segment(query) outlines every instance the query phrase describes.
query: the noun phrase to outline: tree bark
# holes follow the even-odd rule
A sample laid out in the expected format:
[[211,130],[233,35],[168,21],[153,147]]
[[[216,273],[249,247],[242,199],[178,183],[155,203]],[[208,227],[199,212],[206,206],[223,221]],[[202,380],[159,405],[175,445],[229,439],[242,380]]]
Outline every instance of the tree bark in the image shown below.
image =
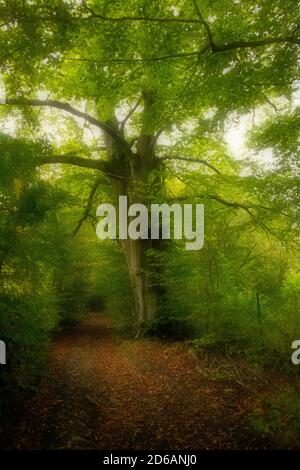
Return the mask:
[[133,240],[129,239],[123,242],[123,247],[130,280],[132,289],[133,305],[133,315],[140,327],[144,322],[154,320],[157,310],[159,301],[158,292],[151,279],[151,273],[147,259],[147,250],[149,247],[149,241],[145,240]]
[[[162,292],[162,288],[157,283],[157,266],[154,267],[148,253],[148,249],[155,249],[159,241],[148,239],[140,239],[134,240],[128,237],[126,240],[118,240],[124,253],[127,268],[132,290],[132,312],[139,329],[145,322],[154,320],[159,304],[160,296]],[[120,196],[127,196],[128,205],[136,203],[143,203],[147,207],[147,185],[150,168],[143,168],[143,171],[131,168],[131,177],[124,181],[112,180],[112,184],[115,200],[115,205],[118,209],[119,199]]]

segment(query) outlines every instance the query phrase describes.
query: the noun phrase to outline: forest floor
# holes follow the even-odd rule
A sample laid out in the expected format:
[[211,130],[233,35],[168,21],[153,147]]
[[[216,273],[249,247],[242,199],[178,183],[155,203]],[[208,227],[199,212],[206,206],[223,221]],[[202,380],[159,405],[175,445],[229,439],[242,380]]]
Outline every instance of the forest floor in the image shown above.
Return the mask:
[[14,449],[153,449],[248,449],[268,447],[268,443],[258,439],[253,435],[248,417],[256,404],[256,396],[268,393],[271,377],[263,382],[252,373],[250,384],[243,383],[242,379],[226,377],[219,380],[207,373],[199,360],[184,343],[180,343],[145,340],[124,340],[115,336],[111,321],[105,315],[91,314],[82,324],[54,340],[51,356],[50,371],[37,394],[26,401],[20,422],[14,431]]

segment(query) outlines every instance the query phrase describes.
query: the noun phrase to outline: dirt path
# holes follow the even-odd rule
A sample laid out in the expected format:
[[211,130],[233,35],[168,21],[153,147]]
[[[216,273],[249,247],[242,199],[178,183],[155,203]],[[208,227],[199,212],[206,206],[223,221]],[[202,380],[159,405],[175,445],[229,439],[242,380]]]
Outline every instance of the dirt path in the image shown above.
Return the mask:
[[110,322],[106,316],[91,314],[85,322],[72,332],[61,337],[54,343],[49,377],[36,397],[28,401],[25,408],[25,415],[15,432],[15,448],[26,449],[145,449],[180,449],[247,448],[255,445],[249,443],[246,416],[251,405],[251,397],[237,386],[216,382],[202,376],[197,370],[197,361],[184,345],[154,341],[121,341],[115,339]]

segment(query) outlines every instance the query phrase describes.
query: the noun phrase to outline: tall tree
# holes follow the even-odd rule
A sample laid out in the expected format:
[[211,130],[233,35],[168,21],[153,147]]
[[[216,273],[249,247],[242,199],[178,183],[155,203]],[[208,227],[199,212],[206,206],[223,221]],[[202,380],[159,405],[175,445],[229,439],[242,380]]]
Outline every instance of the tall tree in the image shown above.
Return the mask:
[[[224,124],[228,116],[244,114],[266,104],[275,113],[273,100],[290,98],[299,72],[298,54],[300,41],[299,22],[299,6],[292,0],[235,1],[195,0],[154,1],[140,0],[112,1],[106,0],[30,0],[0,1],[0,42],[3,52],[0,61],[6,89],[6,99],[2,101],[9,114],[13,107],[38,109],[41,121],[45,107],[59,110],[65,116],[70,115],[101,131],[96,155],[95,148],[64,154],[54,150],[42,156],[38,164],[63,163],[79,166],[101,172],[109,178],[116,203],[120,195],[127,195],[130,202],[149,202],[153,194],[165,191],[165,169],[185,168],[186,164],[197,170],[208,186],[202,197],[247,212],[251,218],[255,209],[239,201],[226,200],[217,192],[209,193],[211,179],[222,182],[227,176],[234,185],[233,169],[221,143],[224,136]],[[160,249],[150,240],[122,240],[133,293],[135,315],[140,323],[155,317],[161,292],[150,273],[154,268],[147,256],[148,248]],[[101,182],[97,175],[89,200],[90,204]],[[37,97],[42,90],[48,99]]]

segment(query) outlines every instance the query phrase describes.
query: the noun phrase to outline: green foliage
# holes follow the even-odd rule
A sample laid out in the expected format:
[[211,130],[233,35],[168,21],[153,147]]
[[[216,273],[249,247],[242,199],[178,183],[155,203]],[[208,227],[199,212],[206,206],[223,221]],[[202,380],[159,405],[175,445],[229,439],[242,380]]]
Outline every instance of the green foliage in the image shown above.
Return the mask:
[[250,422],[253,429],[258,435],[268,438],[273,443],[274,447],[278,447],[282,449],[298,449],[300,444],[300,403],[299,392],[295,390],[290,390],[289,392],[285,392],[274,398],[267,400],[262,406],[257,408],[253,413]]
[[9,191],[13,187],[14,180],[18,179],[23,182],[29,182],[33,178],[36,171],[35,167],[38,160],[41,156],[46,155],[49,150],[49,147],[46,142],[41,141],[35,142],[27,141],[24,139],[16,139],[4,134],[0,134],[1,171],[0,182],[2,191],[5,189]]
[[[289,370],[291,341],[300,336],[299,300],[299,107],[297,103],[297,82],[299,75],[299,6],[294,0],[218,1],[165,0],[158,2],[143,0],[88,0],[84,2],[56,0],[0,0],[0,51],[1,92],[9,98],[21,101],[0,107],[0,118],[7,126],[9,135],[0,133],[0,334],[8,343],[10,366],[0,369],[2,390],[32,387],[42,367],[51,332],[81,320],[88,305],[94,309],[106,308],[120,327],[132,333],[138,320],[132,314],[132,291],[124,254],[117,242],[97,240],[95,233],[95,211],[98,203],[114,201],[118,192],[148,202],[205,203],[205,246],[200,252],[186,252],[182,242],[174,241],[146,250],[143,269],[138,267],[157,294],[159,306],[157,317],[144,325],[144,333],[166,338],[196,338],[194,346],[198,351],[242,355],[268,366]],[[253,116],[253,130],[249,142],[252,154],[233,159],[226,143],[226,131],[242,117]],[[265,166],[261,152],[267,149],[272,156],[272,166]],[[85,111],[92,119],[79,119],[74,108]],[[56,158],[55,165],[42,166],[45,162]],[[74,166],[57,164],[62,160]]]
[[11,295],[1,296],[0,302],[1,314],[1,337],[6,342],[8,358],[8,366],[1,371],[1,401],[7,399],[11,400],[20,390],[31,389],[38,383],[43,374],[49,339],[49,334],[54,328],[58,321],[57,309],[55,304],[56,300],[55,295],[46,284],[39,287],[39,292],[28,294]]
[[[0,412],[6,409],[7,402],[11,404],[20,392],[34,390],[45,372],[45,368],[49,343],[52,333],[65,324],[80,320],[86,311],[87,293],[84,283],[86,274],[75,261],[77,240],[73,240],[70,247],[70,228],[64,215],[69,199],[67,193],[49,180],[42,179],[32,166],[40,147],[3,136],[1,140],[2,151],[5,156],[0,162],[1,167],[0,174],[7,176],[1,188],[0,253],[0,325],[1,339],[7,343],[7,365],[1,368],[1,377]],[[9,160],[15,162],[8,166]]]
[[179,246],[173,245],[167,265],[168,292],[172,305],[169,312],[176,312],[193,325],[193,333],[199,337],[194,343],[194,348],[200,352],[209,352],[242,356],[270,367],[282,368],[286,371],[291,370],[290,351],[292,340],[300,336],[299,309],[299,285],[298,256],[276,239],[268,240],[251,225],[244,216],[237,217],[233,211],[225,211],[216,204],[211,203],[206,209],[206,235],[204,248],[196,253],[189,253]]
[[102,241],[98,240],[94,245],[93,250],[93,255],[97,268],[94,270],[90,279],[90,290],[92,293],[91,299],[93,304],[95,299],[98,306],[102,304],[111,316],[119,330],[128,333],[132,332],[132,327],[135,320],[132,314],[132,297],[128,275],[124,260],[124,256],[121,249],[115,241]]

